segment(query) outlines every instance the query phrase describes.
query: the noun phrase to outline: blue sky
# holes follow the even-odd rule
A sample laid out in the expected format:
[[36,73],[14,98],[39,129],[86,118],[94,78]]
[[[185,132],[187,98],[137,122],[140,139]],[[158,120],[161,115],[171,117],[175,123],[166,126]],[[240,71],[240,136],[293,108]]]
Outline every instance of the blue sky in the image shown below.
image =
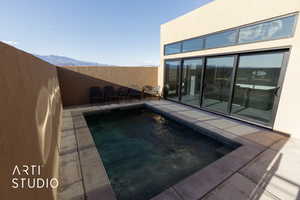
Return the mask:
[[159,29],[161,24],[210,2],[212,0],[84,0],[10,0],[1,3],[0,22],[0,40],[11,44],[19,48],[31,53],[43,55],[59,55],[87,61],[92,61],[100,63],[120,65],[150,65],[159,63]]

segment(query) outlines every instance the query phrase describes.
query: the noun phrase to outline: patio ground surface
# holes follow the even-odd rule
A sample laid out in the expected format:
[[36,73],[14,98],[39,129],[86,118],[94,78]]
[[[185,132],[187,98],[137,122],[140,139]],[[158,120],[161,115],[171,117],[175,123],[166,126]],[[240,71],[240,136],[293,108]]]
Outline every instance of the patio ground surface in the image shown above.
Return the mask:
[[143,104],[176,120],[181,121],[192,128],[200,130],[206,134],[217,139],[228,140],[240,143],[241,147],[171,187],[157,196],[152,200],[194,200],[198,199],[213,200],[241,200],[245,199],[284,200],[300,200],[300,140],[289,138],[280,134],[242,122],[217,115],[161,99],[160,101],[141,101],[117,103],[108,105],[87,105],[64,109],[63,122],[59,147],[60,151],[60,181],[59,200],[80,199],[95,199],[106,200],[115,199],[114,195],[100,157],[96,149],[92,138],[82,113],[91,112],[119,107],[135,106]]

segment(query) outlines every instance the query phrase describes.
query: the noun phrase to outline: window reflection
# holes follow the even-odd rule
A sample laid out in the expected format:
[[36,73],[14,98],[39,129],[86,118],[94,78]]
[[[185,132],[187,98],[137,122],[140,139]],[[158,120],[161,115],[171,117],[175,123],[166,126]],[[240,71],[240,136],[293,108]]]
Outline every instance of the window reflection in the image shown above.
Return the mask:
[[203,39],[201,38],[196,38],[194,39],[183,41],[182,46],[182,51],[185,52],[198,50],[203,49]]
[[206,38],[205,43],[205,48],[212,48],[221,47],[225,46],[232,45],[236,42],[236,30],[230,30],[232,31],[228,31],[216,34],[211,35]]
[[182,52],[181,51],[181,43],[173,43],[175,44],[170,44],[165,46],[165,53],[164,51],[165,55],[166,55],[178,53]]
[[278,89],[277,85],[281,69],[281,66],[283,61],[284,53],[280,52],[278,53],[273,53],[253,55],[245,55],[240,57],[236,80],[234,91],[234,95],[232,107],[232,113],[240,115],[249,118],[261,121],[267,123],[271,121],[274,99],[276,93]]
[[239,38],[239,43],[253,42],[255,41],[264,40],[275,39],[284,37],[288,37],[292,35],[293,27],[295,19],[295,16],[290,16],[285,18],[263,23],[256,25],[240,29]]
[[200,94],[202,67],[203,67],[202,63],[202,59],[187,59],[189,60],[184,60],[183,64],[182,79],[182,90],[181,94],[182,96],[181,101],[186,104],[197,106],[200,106]]
[[211,48],[225,47],[226,46],[260,41],[267,40],[284,38],[292,36],[297,15],[291,15],[293,16],[284,17],[274,20],[270,20],[266,22],[261,23],[257,23],[254,25],[250,25],[246,27],[242,28],[237,28],[233,30],[223,31],[225,32],[211,34],[206,36],[200,36],[196,38],[175,43],[166,45],[165,46],[164,54],[167,55],[204,49]]
[[216,111],[223,112],[223,113],[227,112],[229,99],[231,82],[232,78],[232,74],[234,62],[234,56],[227,56],[223,57],[208,58],[205,71],[204,85],[203,100],[203,106]]
[[174,100],[178,100],[179,96],[179,81],[180,65],[180,61],[167,61],[165,67],[166,65],[166,80],[164,88],[165,86],[166,97]]

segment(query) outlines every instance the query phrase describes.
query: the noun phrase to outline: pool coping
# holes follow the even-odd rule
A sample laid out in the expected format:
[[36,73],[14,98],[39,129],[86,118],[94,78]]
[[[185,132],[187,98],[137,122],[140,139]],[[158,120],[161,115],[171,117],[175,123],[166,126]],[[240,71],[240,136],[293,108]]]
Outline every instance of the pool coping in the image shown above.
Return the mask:
[[114,192],[112,188],[101,159],[101,152],[98,152],[91,134],[85,119],[84,115],[116,109],[125,109],[144,106],[167,117],[179,122],[191,128],[219,141],[231,144],[242,144],[238,148],[207,166],[190,175],[151,199],[153,200],[165,200],[172,199],[185,200],[200,199],[202,198],[240,170],[269,147],[280,140],[282,136],[278,136],[274,141],[264,143],[256,139],[271,133],[271,131],[253,126],[245,123],[233,120],[238,126],[245,127],[254,127],[258,130],[254,138],[245,138],[241,135],[234,134],[227,130],[215,127],[211,124],[211,120],[217,120],[222,117],[205,111],[201,111],[206,118],[205,120],[201,120],[185,115],[185,111],[192,113],[195,111],[199,111],[187,106],[161,100],[162,101],[153,101],[106,105],[104,106],[89,106],[76,109],[70,111],[74,126],[75,135],[77,142],[77,146],[83,185],[84,197],[88,199],[98,199],[100,197],[106,200],[116,199]]

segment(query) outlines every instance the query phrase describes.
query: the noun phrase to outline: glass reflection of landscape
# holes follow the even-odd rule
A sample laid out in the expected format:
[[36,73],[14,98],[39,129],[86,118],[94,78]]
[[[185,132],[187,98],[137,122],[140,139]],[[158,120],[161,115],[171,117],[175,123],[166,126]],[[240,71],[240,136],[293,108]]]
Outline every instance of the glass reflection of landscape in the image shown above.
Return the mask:
[[287,16],[277,19],[272,19],[265,22],[260,22],[243,27],[239,28],[233,28],[233,29],[207,35],[196,38],[191,39],[182,41],[176,43],[170,44],[165,45],[165,55],[192,51],[205,49],[222,47],[246,43],[257,42],[267,40],[278,39],[290,37],[293,35],[294,29],[295,24],[297,15],[290,15],[292,16]]
[[237,73],[235,86],[234,91],[234,96],[233,100],[232,113],[249,118],[261,121],[267,123],[269,123],[272,117],[272,113],[274,101],[274,98],[277,92],[278,88],[277,86],[283,60],[284,55],[283,51],[278,53],[272,53],[256,55],[248,55],[240,56],[240,60]]
[[285,18],[276,20],[255,25],[240,29],[239,36],[239,43],[253,42],[257,41],[262,40],[276,39],[290,36],[292,35],[295,18],[295,16],[290,16]]
[[201,77],[203,65],[202,64],[202,59],[187,59],[189,60],[184,60],[183,66],[182,77],[182,87],[181,96],[182,94],[181,101],[183,103],[195,106],[200,106],[200,97]]
[[198,50],[203,49],[203,44],[204,42],[202,38],[197,38],[188,40],[182,42],[182,52],[186,52]]
[[227,46],[232,45],[234,44],[236,40],[236,36],[237,32],[236,30],[229,30],[231,31],[227,31],[220,33],[211,35],[206,38],[205,43],[205,48],[213,48]]
[[225,56],[227,57],[222,57],[208,58],[207,61],[205,72],[204,84],[203,99],[202,106],[216,111],[225,113],[228,109],[228,104],[230,92],[230,88],[232,77],[233,68],[234,62],[234,56]]
[[165,48],[165,55],[173,54],[178,53],[182,52],[181,51],[181,43],[173,43],[175,44],[166,45]]
[[179,92],[180,70],[180,61],[167,61],[166,64],[166,80],[165,87],[168,89],[164,91],[167,93],[165,94],[169,99],[178,100],[179,100]]

